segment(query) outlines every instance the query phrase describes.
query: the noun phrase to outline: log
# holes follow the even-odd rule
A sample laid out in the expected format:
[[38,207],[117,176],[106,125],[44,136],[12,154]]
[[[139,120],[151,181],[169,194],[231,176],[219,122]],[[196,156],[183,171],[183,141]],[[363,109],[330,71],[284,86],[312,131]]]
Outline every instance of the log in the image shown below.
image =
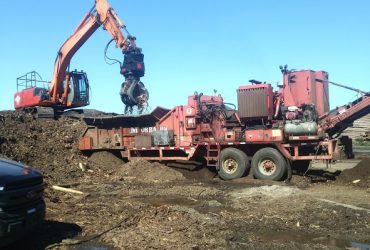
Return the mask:
[[85,193],[78,190],[73,189],[69,188],[66,188],[55,185],[54,185],[51,187],[55,190],[69,193],[80,194],[85,194]]
[[354,120],[353,126],[346,129],[343,133],[343,135],[346,135],[353,139],[364,139],[365,136],[366,138],[366,133],[370,131],[370,115],[367,115],[363,117],[355,121]]

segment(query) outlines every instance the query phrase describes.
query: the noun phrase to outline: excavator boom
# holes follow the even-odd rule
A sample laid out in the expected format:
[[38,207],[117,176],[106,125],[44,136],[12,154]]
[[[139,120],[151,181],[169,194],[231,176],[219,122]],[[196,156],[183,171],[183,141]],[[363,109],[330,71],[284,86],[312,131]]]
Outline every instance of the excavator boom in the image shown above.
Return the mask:
[[[90,12],[86,14],[81,22],[70,37],[65,42],[61,47],[59,51],[55,62],[53,76],[49,90],[53,104],[59,101],[64,105],[71,106],[67,101],[67,94],[65,90],[67,86],[62,86],[67,74],[67,69],[73,56],[78,50],[91,36],[102,24],[105,30],[110,34],[115,41],[117,47],[123,49],[126,47],[125,37],[121,29],[125,29],[125,25],[123,23],[118,17],[113,9],[106,0],[96,0],[94,6]],[[65,84],[67,85],[68,81],[66,79]]]

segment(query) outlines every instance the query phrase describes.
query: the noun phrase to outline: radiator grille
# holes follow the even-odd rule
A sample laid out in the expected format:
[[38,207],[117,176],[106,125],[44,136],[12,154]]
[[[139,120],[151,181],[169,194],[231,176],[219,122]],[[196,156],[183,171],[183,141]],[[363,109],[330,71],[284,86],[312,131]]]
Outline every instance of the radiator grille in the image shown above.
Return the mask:
[[246,120],[251,120],[263,118],[268,118],[272,116],[272,90],[270,85],[263,84],[259,88],[259,85],[251,85],[250,87],[238,88],[238,110],[240,118]]

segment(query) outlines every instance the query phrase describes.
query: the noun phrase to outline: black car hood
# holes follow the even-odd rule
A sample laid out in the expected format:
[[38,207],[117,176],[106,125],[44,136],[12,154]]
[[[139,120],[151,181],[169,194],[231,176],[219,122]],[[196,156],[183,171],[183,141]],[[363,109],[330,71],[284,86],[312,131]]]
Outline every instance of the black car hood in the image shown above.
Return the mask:
[[42,175],[38,171],[26,165],[13,161],[2,158],[0,158],[0,188],[5,185],[11,182],[35,177],[39,177]]

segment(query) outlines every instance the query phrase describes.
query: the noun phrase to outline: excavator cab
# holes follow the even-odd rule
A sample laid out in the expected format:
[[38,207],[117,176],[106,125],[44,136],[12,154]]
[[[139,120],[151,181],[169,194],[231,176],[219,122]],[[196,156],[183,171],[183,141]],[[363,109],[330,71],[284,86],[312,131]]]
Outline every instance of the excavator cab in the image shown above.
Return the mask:
[[89,91],[90,93],[90,88],[87,76],[85,72],[81,71],[75,71],[77,70],[68,73],[69,77],[67,100],[67,106],[71,108],[76,107],[81,107],[89,105],[90,100]]

